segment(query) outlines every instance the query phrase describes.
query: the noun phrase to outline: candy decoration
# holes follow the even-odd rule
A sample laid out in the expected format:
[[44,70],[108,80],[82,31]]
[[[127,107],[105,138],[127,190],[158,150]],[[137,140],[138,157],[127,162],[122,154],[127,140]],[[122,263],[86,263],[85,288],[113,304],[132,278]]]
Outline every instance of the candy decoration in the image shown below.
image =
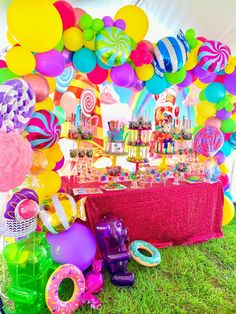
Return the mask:
[[230,137],[228,141],[234,150],[236,150],[236,132],[234,132]]
[[117,66],[125,63],[129,57],[131,52],[131,41],[129,37],[121,30],[115,27],[109,27],[102,30],[97,36],[95,42],[96,53],[101,62],[107,65],[112,66]]
[[166,37],[158,41],[156,46],[154,50],[154,59],[153,63],[155,70],[156,74],[163,78],[165,72],[172,73],[176,72],[183,67],[187,59],[187,53],[189,50],[189,46],[185,37],[182,31],[180,30],[177,36],[177,38],[173,37]]
[[73,67],[74,66],[70,66],[65,68],[62,74],[57,77],[56,78],[56,90],[62,93],[65,93],[70,83],[74,77],[75,75],[75,71]]
[[21,131],[25,126],[31,117],[34,111],[35,99],[35,95],[32,89],[24,80],[20,79],[13,79],[6,82],[0,86],[0,130],[6,132],[10,132],[14,130],[18,130]]
[[220,149],[222,146],[224,142],[224,137],[221,131],[217,128],[212,126],[201,128],[195,136],[194,141],[194,147],[195,151],[202,155],[206,157],[214,156]]
[[225,68],[228,62],[229,56],[231,53],[229,47],[218,41],[210,40],[211,41],[204,42],[201,46],[198,52],[198,58],[199,64],[205,71],[212,72],[218,72]]
[[39,200],[37,195],[36,192],[31,189],[25,189],[27,188],[17,191],[19,192],[14,193],[10,200],[8,202],[6,206],[6,210],[4,214],[4,217],[10,219],[15,219],[15,211],[18,204],[24,200],[31,200],[37,203],[38,205]]
[[61,126],[59,121],[55,114],[46,110],[40,110],[38,111],[33,113],[32,117],[29,122],[25,130],[28,132],[27,138],[33,148],[38,149],[48,148],[52,146],[55,142],[59,140],[61,130]]
[[91,89],[86,89],[82,91],[80,100],[81,108],[82,111],[84,115],[89,117],[93,111],[95,107],[96,103],[96,96],[93,90]]

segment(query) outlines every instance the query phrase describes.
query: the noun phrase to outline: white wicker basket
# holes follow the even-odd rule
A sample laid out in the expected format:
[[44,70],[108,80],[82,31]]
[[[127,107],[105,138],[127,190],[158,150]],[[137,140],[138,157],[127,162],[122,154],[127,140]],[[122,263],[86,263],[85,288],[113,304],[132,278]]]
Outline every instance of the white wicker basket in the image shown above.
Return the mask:
[[19,238],[27,236],[36,230],[37,224],[37,219],[36,217],[20,221],[15,220],[13,219],[9,219],[2,217],[0,217],[0,235],[7,237],[15,238]]

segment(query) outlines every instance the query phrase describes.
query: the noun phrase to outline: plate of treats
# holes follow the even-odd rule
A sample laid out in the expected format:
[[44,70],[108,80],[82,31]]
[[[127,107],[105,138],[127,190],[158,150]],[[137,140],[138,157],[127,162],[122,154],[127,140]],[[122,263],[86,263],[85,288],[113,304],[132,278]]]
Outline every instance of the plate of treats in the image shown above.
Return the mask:
[[100,186],[103,190],[108,191],[117,191],[126,189],[127,187],[123,185],[116,182],[110,182],[105,184],[101,186]]
[[194,176],[190,176],[185,179],[185,181],[191,184],[200,183],[204,182],[203,178],[201,176],[193,175]]

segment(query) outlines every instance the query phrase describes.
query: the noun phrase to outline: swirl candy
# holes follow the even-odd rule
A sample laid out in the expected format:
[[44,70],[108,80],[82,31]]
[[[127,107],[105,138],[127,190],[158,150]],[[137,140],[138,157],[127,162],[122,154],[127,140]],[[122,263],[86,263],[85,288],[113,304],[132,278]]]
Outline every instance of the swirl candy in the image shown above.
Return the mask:
[[97,36],[95,42],[96,53],[101,62],[111,67],[120,65],[125,63],[129,57],[131,52],[131,41],[129,37],[121,30],[115,27],[109,27],[102,30]]
[[62,73],[62,74],[56,77],[56,90],[62,93],[65,93],[70,83],[74,77],[75,75],[75,71],[73,67],[71,66],[67,67],[66,67]]
[[28,132],[27,138],[33,148],[38,149],[48,148],[52,146],[59,139],[61,130],[61,126],[59,121],[55,114],[46,110],[40,110],[38,111],[33,113],[32,117],[29,122],[25,130]]
[[224,137],[221,131],[217,128],[212,126],[201,128],[195,136],[194,141],[194,148],[197,153],[201,154],[206,157],[214,156],[220,149],[224,142]]
[[5,132],[9,132],[15,130],[21,131],[25,126],[31,117],[34,111],[35,98],[35,94],[31,88],[24,80],[20,79],[13,79],[5,82],[4,84],[0,85],[0,130]]
[[236,150],[236,132],[235,132],[233,133],[232,133],[228,141],[232,147],[232,148]]
[[185,37],[181,30],[180,30],[177,36],[177,38],[173,37],[166,37],[158,41],[154,50],[154,59],[153,64],[156,74],[163,78],[165,72],[172,73],[176,72],[183,67],[187,59],[187,53],[189,50],[189,46]]
[[86,89],[82,91],[80,101],[81,109],[82,111],[85,116],[90,116],[92,113],[95,107],[97,101],[96,96],[93,90],[91,89]]
[[229,47],[218,41],[217,41],[209,40],[211,41],[204,42],[201,46],[198,53],[198,58],[199,64],[205,71],[212,72],[218,72],[225,68],[228,62],[229,57],[231,53]]

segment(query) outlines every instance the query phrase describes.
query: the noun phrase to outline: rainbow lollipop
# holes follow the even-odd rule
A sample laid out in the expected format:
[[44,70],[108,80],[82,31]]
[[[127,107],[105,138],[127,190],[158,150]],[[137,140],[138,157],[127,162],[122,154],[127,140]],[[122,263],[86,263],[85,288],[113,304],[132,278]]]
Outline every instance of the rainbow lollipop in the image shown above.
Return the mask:
[[131,52],[131,41],[129,37],[120,29],[115,27],[109,27],[103,29],[97,36],[95,42],[96,53],[101,62],[111,67],[120,65],[125,63],[129,57]]
[[34,149],[40,149],[52,147],[55,142],[59,140],[61,130],[61,126],[59,121],[55,114],[46,110],[40,110],[38,111],[33,113],[32,117],[29,122],[25,130],[28,132],[27,138],[31,145]]

